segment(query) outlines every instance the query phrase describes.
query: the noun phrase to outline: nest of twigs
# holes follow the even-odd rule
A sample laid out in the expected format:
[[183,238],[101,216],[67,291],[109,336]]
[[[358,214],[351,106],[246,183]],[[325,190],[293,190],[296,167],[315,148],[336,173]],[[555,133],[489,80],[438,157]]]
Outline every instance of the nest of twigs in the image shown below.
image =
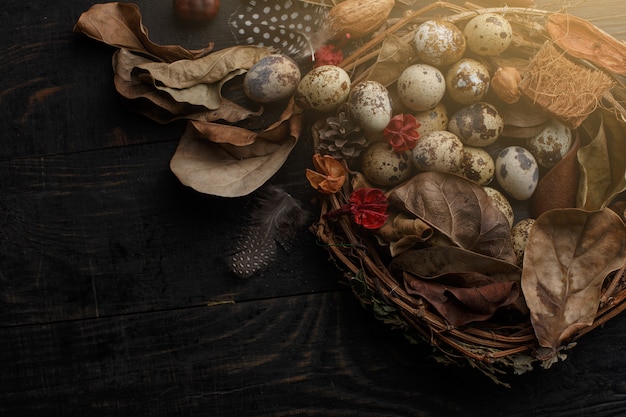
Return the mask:
[[[547,367],[564,358],[577,339],[619,314],[626,308],[626,287],[624,272],[623,230],[615,238],[617,259],[599,260],[596,269],[587,272],[599,276],[588,280],[597,290],[591,302],[592,317],[562,320],[557,324],[541,323],[549,314],[567,316],[564,311],[547,311],[543,300],[550,291],[540,289],[542,279],[551,280],[538,266],[538,248],[530,256],[527,251],[518,262],[513,273],[519,292],[517,303],[528,304],[520,309],[499,309],[493,316],[456,325],[442,312],[455,296],[445,292],[453,283],[454,267],[446,267],[446,277],[433,275],[423,280],[438,280],[443,289],[434,299],[416,293],[407,282],[407,269],[400,267],[388,244],[383,244],[375,231],[366,229],[347,216],[329,218],[328,214],[346,206],[361,177],[358,162],[344,162],[348,179],[339,192],[322,194],[320,218],[313,229],[345,276],[355,295],[376,317],[404,333],[410,341],[426,342],[434,347],[437,359],[447,363],[471,365],[500,382],[500,374],[519,374],[539,366]],[[613,38],[581,19],[562,21],[569,16],[535,9],[515,8],[469,9],[438,1],[423,9],[407,13],[394,24],[380,31],[350,55],[341,65],[351,76],[353,83],[367,79],[373,71],[385,39],[392,35],[410,44],[415,29],[422,22],[435,18],[448,20],[461,28],[473,17],[482,13],[497,13],[506,16],[514,29],[513,44],[500,56],[482,59],[492,71],[516,61],[522,75],[521,88],[528,103],[569,126],[582,141],[574,154],[574,171],[559,171],[556,181],[574,188],[574,197],[548,203],[537,209],[535,200],[513,202],[516,222],[527,217],[537,219],[556,211],[571,210],[572,228],[578,230],[577,215],[586,216],[582,229],[590,225],[592,213],[604,213],[611,207],[623,229],[624,214],[624,176],[626,156],[616,156],[625,151],[626,114],[621,104],[626,92],[620,66],[606,57],[626,59],[625,49]],[[610,169],[598,174],[589,159],[602,152]],[[562,310],[576,297],[573,290],[552,303],[561,303]],[[409,249],[417,253],[433,246],[425,239]],[[602,137],[603,150],[596,153],[581,150],[595,147],[597,137]],[[593,196],[588,191],[604,181],[605,192]],[[559,285],[573,285],[577,279],[566,272],[562,281]],[[588,230],[572,237],[582,242],[595,233]],[[596,51],[588,53],[585,40],[593,39]],[[547,233],[545,227],[533,234],[536,240]],[[562,79],[573,74],[579,77],[577,83]],[[559,59],[568,67],[565,73],[557,67]],[[392,187],[381,187],[387,196],[393,193]],[[417,218],[431,227],[430,218]],[[555,243],[550,245],[558,251],[567,252]],[[475,273],[491,275],[477,267]],[[612,264],[609,272],[602,266]],[[412,269],[408,274],[417,279]]]

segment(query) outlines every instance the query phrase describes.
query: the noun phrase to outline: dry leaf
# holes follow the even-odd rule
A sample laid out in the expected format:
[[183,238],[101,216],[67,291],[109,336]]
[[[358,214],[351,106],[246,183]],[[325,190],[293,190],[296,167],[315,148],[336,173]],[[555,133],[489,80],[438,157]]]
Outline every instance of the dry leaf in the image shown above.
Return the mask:
[[565,156],[541,178],[532,197],[530,208],[529,207],[531,217],[536,218],[543,213],[552,209],[561,208],[575,208],[580,174],[580,170],[577,155],[580,143],[577,132],[575,131],[576,138],[572,146]]
[[397,80],[403,71],[415,56],[414,50],[412,46],[398,37],[392,34],[388,34],[384,40],[376,61],[371,67],[368,74],[367,79],[379,82],[383,85],[388,86]]
[[[590,141],[578,151],[578,158],[581,169],[581,177],[577,200],[577,207],[589,210],[596,210],[604,207],[617,195],[626,189],[626,139],[624,135],[625,126],[606,111],[598,111],[583,124],[583,130]],[[581,138],[586,144],[585,138]]]
[[618,215],[609,209],[591,212],[575,209],[557,209],[545,213],[536,220],[531,230],[525,252],[522,276],[522,290],[531,313],[531,321],[540,346],[550,348],[554,351],[567,339],[583,328],[592,324],[596,316],[599,303],[601,287],[608,274],[622,267],[626,260],[626,227]]
[[488,283],[482,286],[474,287],[457,287],[419,279],[406,272],[404,276],[405,287],[408,293],[420,296],[427,300],[450,324],[457,327],[468,323],[487,320],[493,316],[499,308],[511,305],[519,298],[519,287],[517,282],[508,282]]
[[142,25],[142,18],[137,5],[129,3],[110,2],[112,3],[95,4],[80,16],[73,30],[86,36],[114,47],[121,48],[151,56],[157,60],[168,62],[184,59],[193,59],[208,54],[214,48],[211,42],[206,48],[199,50],[189,50],[177,45],[159,45],[149,41],[147,29]]
[[389,198],[391,204],[418,217],[445,235],[457,246],[515,264],[516,256],[512,246],[510,234],[510,225],[504,214],[494,206],[489,197],[480,186],[457,175],[435,172],[424,172],[416,175],[406,182],[390,191]]
[[219,144],[208,140],[189,124],[170,162],[170,167],[173,172],[183,184],[203,193],[226,197],[237,197],[247,195],[262,185],[273,176],[278,169],[283,165],[297,141],[297,136],[290,135],[281,142],[273,142],[261,138],[247,146],[237,146],[226,144]]
[[389,216],[384,225],[375,232],[375,236],[381,245],[389,245],[390,253],[393,258],[404,252],[412,248],[415,244],[426,241],[432,237],[434,233],[432,227],[420,219],[411,217],[407,213],[394,210],[390,210]]

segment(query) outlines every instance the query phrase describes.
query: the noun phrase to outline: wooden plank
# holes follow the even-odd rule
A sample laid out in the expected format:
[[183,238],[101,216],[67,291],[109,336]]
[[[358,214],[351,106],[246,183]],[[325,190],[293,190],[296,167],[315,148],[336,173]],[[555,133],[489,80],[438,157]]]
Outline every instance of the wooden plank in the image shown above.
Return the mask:
[[626,343],[625,320],[618,320],[584,339],[565,362],[556,365],[549,371],[539,371],[515,377],[512,388],[496,386],[472,369],[443,366],[427,359],[428,348],[410,346],[398,336],[370,320],[348,293],[324,293],[142,314],[0,329],[0,370],[0,410],[3,415],[209,415],[217,417],[249,415],[278,416],[294,415],[355,416],[508,416],[559,417],[618,416],[626,412],[623,366],[625,358],[619,348]]
[[[247,213],[255,206],[252,198],[226,199],[198,194],[181,185],[169,169],[169,160],[177,144],[167,143],[10,161],[0,163],[0,271],[4,289],[0,294],[0,323],[9,324],[56,321],[204,304],[208,302],[272,297],[336,289],[339,274],[309,231],[303,230],[289,253],[283,253],[266,275],[243,282],[228,273],[224,260],[233,241],[244,226]],[[310,159],[296,158],[309,151],[305,142],[294,153],[295,159],[275,176],[273,182],[289,191],[313,213],[315,209],[309,201],[315,193],[311,187],[303,187],[305,165]]]

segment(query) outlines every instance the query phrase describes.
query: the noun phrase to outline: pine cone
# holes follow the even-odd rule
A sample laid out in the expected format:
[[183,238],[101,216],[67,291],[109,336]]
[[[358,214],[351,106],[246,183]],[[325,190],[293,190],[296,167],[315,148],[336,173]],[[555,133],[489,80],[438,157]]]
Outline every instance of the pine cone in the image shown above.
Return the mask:
[[358,157],[363,149],[367,147],[368,143],[367,139],[356,122],[350,116],[347,109],[340,109],[335,117],[328,117],[318,129],[317,133],[319,138],[319,143],[317,151],[322,155],[326,154],[330,155],[336,159],[350,159]]

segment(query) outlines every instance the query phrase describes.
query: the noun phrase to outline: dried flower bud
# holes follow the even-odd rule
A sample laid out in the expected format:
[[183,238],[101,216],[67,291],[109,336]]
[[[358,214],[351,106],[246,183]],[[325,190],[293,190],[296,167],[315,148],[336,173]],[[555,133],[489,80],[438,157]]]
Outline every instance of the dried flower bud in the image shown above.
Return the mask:
[[519,85],[521,81],[521,76],[518,70],[513,67],[500,67],[495,73],[491,81],[491,88],[498,98],[505,102],[505,103],[512,104],[516,102],[520,99],[522,93],[519,89]]
[[175,11],[180,18],[187,21],[196,21],[198,22],[211,20],[216,16],[219,10],[220,4],[220,0],[174,0],[173,5]]

